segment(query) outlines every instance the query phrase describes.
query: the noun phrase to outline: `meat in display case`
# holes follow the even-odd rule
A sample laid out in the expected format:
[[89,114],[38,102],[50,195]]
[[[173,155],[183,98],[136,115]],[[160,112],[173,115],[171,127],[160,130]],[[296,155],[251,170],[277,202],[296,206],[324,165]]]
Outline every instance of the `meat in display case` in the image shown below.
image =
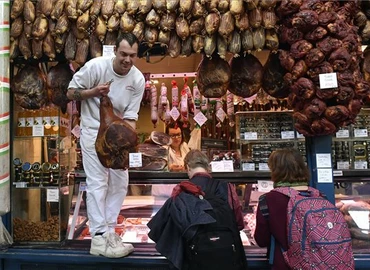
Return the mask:
[[[138,196],[130,194],[126,197],[117,220],[117,224],[115,230],[121,237],[124,242],[139,243],[152,243],[154,242],[148,237],[149,229],[146,225],[170,196],[174,184],[169,184],[167,189],[163,188],[167,184],[160,184],[162,190],[166,190],[168,192],[155,193],[157,194],[151,192],[151,187],[156,184],[151,185],[139,184],[135,184],[136,187],[141,185],[141,189],[146,191],[144,195]],[[76,219],[76,224],[73,228],[72,237],[67,239],[82,240],[92,239],[89,233],[89,222],[86,218],[86,209],[85,201],[83,201],[80,206],[78,216]],[[255,226],[255,221],[253,208],[255,211],[256,207],[250,207],[248,202],[244,209],[244,217],[245,227],[241,232],[241,237],[245,246],[249,246],[253,245],[252,237]],[[242,203],[244,200],[246,190],[245,183],[237,183],[237,192]],[[73,221],[73,215],[76,204],[76,197],[72,201],[72,207],[70,210],[69,227],[68,231],[71,230],[71,225]],[[255,200],[253,204],[256,205],[257,199],[252,196],[251,197]]]
[[355,181],[337,181],[335,184],[335,195],[336,205],[343,214],[350,229],[354,251],[360,252],[362,250],[369,250],[370,246],[370,182]]

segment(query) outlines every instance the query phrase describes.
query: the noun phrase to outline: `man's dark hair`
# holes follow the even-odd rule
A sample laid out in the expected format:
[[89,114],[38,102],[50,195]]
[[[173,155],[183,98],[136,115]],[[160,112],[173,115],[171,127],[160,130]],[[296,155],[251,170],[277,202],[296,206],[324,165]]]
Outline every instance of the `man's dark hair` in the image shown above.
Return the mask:
[[117,38],[116,43],[116,48],[118,48],[122,40],[126,40],[129,44],[132,47],[135,43],[139,45],[140,45],[140,43],[138,39],[134,34],[130,32],[131,33],[126,33],[120,32],[120,33]]

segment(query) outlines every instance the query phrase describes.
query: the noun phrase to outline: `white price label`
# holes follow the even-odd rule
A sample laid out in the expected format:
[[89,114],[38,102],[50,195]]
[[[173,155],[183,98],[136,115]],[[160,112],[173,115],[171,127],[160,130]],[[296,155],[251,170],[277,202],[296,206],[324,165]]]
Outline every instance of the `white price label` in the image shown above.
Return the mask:
[[33,125],[32,128],[32,136],[44,136],[44,126],[42,125]]
[[340,170],[348,170],[349,168],[349,161],[338,161],[337,164],[337,169]]
[[354,137],[368,137],[368,133],[367,129],[354,129]]
[[336,133],[336,138],[349,138],[349,130],[347,129],[344,129],[340,130],[337,132]]
[[343,171],[339,170],[335,170],[337,171],[333,171],[333,176],[343,176]]
[[233,172],[234,170],[234,165],[232,160],[223,160],[224,170],[226,172]]
[[262,171],[269,171],[269,168],[267,163],[259,163],[259,170]]
[[222,122],[223,122],[226,116],[226,115],[225,111],[221,108],[217,110],[216,115],[218,119]]
[[16,188],[26,188],[28,183],[26,182],[15,182],[14,184]]
[[173,120],[175,121],[179,118],[180,114],[179,109],[178,111],[177,107],[173,107],[170,112],[170,114]]
[[255,171],[255,164],[253,163],[243,163],[242,166],[242,170],[245,171]]
[[244,135],[244,139],[247,140],[257,140],[258,136],[257,137],[257,132],[245,132]]
[[337,76],[336,73],[327,73],[323,74],[319,74],[319,79],[320,89],[337,88],[338,86]]
[[281,134],[281,138],[284,139],[294,139],[294,131],[282,131]]
[[130,168],[135,167],[142,167],[142,153],[129,153],[129,166]]
[[211,166],[212,172],[232,172],[234,171],[233,167],[233,163],[232,160],[224,160],[220,161],[213,161],[211,162]]
[[113,56],[111,57],[115,56],[114,50],[115,46],[113,45],[103,45],[103,49],[102,56]]
[[87,187],[86,182],[80,182],[79,187],[79,191],[86,191],[87,189]]
[[76,138],[80,138],[81,130],[79,125],[75,125],[73,129],[72,128],[71,132]]
[[224,168],[222,161],[213,161],[209,164],[211,164],[211,168],[212,172],[223,172],[223,166]]
[[331,154],[316,154],[316,164],[317,168],[331,168],[332,166],[331,158]]
[[52,189],[47,189],[47,202],[58,202],[59,200],[59,189],[54,188]]
[[368,167],[368,165],[366,161],[355,161],[354,164],[354,169],[367,169]]
[[332,169],[317,169],[317,179],[318,183],[332,183],[333,181],[333,176]]
[[199,112],[194,116],[193,120],[194,118],[194,122],[195,120],[199,126],[202,126],[207,120],[206,116],[201,112]]

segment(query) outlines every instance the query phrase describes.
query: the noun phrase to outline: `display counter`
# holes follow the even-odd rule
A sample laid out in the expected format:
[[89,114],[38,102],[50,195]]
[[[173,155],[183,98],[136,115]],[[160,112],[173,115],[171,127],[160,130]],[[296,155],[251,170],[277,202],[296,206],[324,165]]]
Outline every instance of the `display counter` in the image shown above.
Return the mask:
[[[36,245],[14,245],[5,252],[0,252],[1,263],[0,270],[5,269],[111,269],[170,269],[167,260],[156,251],[155,244],[148,239],[142,237],[146,231],[146,223],[165,201],[166,197],[153,195],[151,189],[154,185],[165,187],[188,179],[186,173],[130,171],[130,186],[146,187],[146,194],[140,196],[134,195],[128,195],[122,207],[120,215],[125,219],[117,227],[117,231],[128,232],[127,236],[121,234],[123,238],[133,243],[135,251],[127,257],[113,260],[103,257],[97,257],[89,254],[90,240],[86,228],[89,221],[81,222],[82,226],[76,226],[72,239],[66,239],[60,243],[48,243]],[[260,248],[253,242],[253,213],[259,197],[262,192],[258,191],[258,181],[269,180],[269,172],[256,172],[234,171],[236,172],[213,173],[214,178],[233,183],[237,186],[237,191],[243,207],[244,218],[246,226],[243,232],[246,237],[243,242],[250,269],[269,269],[265,248]],[[370,191],[366,190],[367,185],[366,181],[370,180],[366,170],[357,170],[352,174],[346,171],[334,171],[334,175],[342,175],[334,177],[336,198],[337,202],[347,200],[348,202],[369,201]],[[354,238],[354,249],[356,264],[356,269],[369,269],[370,258],[369,249],[370,239],[364,239],[367,235],[365,226],[369,225],[369,211],[361,224],[358,231],[363,234],[360,239]],[[85,180],[83,172],[75,172],[75,187],[70,214],[71,221],[75,208],[78,194],[83,192],[78,189]],[[81,221],[86,213],[83,199],[78,212]]]

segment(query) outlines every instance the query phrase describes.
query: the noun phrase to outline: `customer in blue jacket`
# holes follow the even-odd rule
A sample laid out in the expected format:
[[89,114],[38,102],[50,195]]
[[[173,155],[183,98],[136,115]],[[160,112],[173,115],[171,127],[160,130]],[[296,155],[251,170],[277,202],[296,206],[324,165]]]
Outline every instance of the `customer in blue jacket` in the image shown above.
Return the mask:
[[[197,195],[204,195],[203,190],[205,190],[208,182],[211,178],[208,157],[199,150],[191,150],[185,157],[184,162],[190,181],[184,181],[179,184],[173,189],[171,196],[147,225],[150,229],[149,236],[156,244],[156,249],[170,261],[175,268],[181,269],[183,263],[184,245],[184,241],[189,240],[194,236],[199,225],[212,223],[215,220],[205,211],[213,208],[207,201],[199,199]],[[231,184],[222,181],[214,193],[218,195],[228,202],[230,206],[234,211],[239,230],[244,228],[240,202],[237,196],[235,187]]]

